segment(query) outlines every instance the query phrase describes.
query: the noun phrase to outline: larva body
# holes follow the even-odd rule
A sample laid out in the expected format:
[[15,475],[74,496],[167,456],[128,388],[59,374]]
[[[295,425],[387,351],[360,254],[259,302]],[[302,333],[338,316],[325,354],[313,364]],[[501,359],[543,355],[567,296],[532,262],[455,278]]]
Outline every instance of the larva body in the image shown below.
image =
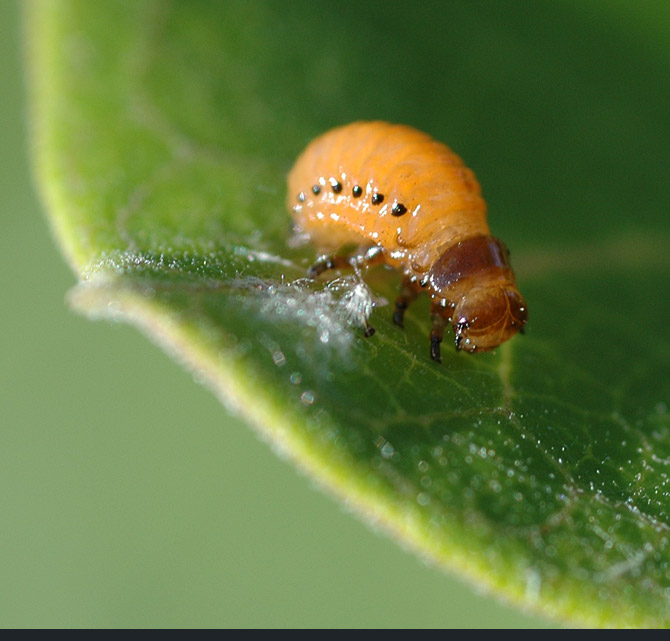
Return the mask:
[[335,255],[344,246],[357,245],[358,253],[347,261],[361,263],[383,262],[404,272],[403,294],[396,303],[395,322],[401,326],[404,310],[420,291],[426,290],[432,299],[433,332],[431,336],[431,356],[438,361],[443,324],[448,321],[454,325],[456,348],[469,351],[493,349],[521,329],[527,320],[526,304],[517,289],[504,244],[491,236],[486,217],[486,206],[475,176],[447,146],[410,127],[382,122],[357,122],[328,132],[312,141],[298,159],[288,177],[288,204],[299,232],[307,235],[323,256],[313,270],[313,274],[346,263]]

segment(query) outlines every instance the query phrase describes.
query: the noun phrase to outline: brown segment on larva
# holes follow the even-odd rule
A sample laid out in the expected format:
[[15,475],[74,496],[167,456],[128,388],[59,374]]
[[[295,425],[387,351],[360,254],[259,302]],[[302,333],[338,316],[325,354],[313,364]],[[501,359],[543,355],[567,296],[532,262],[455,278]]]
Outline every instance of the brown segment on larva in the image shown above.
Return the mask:
[[333,258],[341,246],[355,244],[367,250],[377,249],[348,259],[360,264],[383,262],[404,272],[403,292],[396,302],[394,321],[402,326],[405,309],[420,291],[426,291],[432,299],[431,358],[440,360],[440,344],[445,324],[450,322],[454,328],[456,348],[472,352],[492,349],[510,338],[526,324],[527,305],[517,289],[504,244],[491,236],[486,219],[486,207],[476,177],[447,146],[410,127],[382,122],[357,122],[328,132],[314,140],[296,161],[288,180],[288,199],[297,230],[308,235],[320,253],[333,259],[319,264],[314,274],[348,262],[343,257]]

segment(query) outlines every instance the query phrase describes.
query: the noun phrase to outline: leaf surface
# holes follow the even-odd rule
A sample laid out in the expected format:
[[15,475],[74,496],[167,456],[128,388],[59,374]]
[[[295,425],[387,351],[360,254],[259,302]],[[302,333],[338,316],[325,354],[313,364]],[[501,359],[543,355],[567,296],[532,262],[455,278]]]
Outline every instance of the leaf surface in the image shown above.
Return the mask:
[[[228,406],[243,414],[282,452],[357,511],[409,544],[421,554],[525,606],[563,620],[594,625],[668,625],[670,596],[668,468],[670,464],[670,348],[665,171],[670,133],[665,78],[669,61],[620,38],[615,17],[597,24],[565,2],[543,9],[493,2],[416,11],[401,3],[312,3],[31,1],[27,11],[36,167],[56,236],[81,282],[69,297],[75,307],[94,317],[118,318],[135,324],[205,379]],[[289,217],[284,208],[285,176],[297,154],[313,136],[339,123],[375,118],[413,124],[453,146],[477,172],[489,202],[491,227],[513,250],[512,261],[531,312],[528,333],[485,355],[445,352],[442,367],[428,360],[429,307],[424,299],[408,312],[405,332],[393,326],[383,300],[393,300],[399,277],[383,269],[365,278],[380,303],[370,320],[378,332],[368,340],[347,319],[351,277],[316,284],[303,278],[314,253],[289,246]],[[576,52],[565,44],[579,35]]]

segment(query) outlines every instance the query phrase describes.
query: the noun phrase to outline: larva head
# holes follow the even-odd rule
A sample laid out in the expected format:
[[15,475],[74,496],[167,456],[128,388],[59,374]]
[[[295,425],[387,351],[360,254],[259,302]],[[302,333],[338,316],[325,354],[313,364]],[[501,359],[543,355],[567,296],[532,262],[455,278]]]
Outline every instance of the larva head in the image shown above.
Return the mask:
[[470,352],[491,350],[506,341],[523,328],[527,321],[527,307],[525,301],[514,285],[508,283],[477,287],[468,290],[455,305],[452,318],[456,347]]
[[435,297],[450,302],[451,314],[457,348],[472,352],[493,349],[510,338],[525,325],[527,318],[526,302],[516,288],[514,275],[509,262],[509,252],[501,240],[485,235],[480,235],[467,238],[447,247],[431,267],[428,280]]

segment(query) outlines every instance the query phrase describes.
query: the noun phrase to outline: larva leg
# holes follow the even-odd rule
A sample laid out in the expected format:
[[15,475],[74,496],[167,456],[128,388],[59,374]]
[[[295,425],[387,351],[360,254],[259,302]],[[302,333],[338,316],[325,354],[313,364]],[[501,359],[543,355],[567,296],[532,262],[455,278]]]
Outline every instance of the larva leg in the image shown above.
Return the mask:
[[367,338],[372,337],[370,336],[374,335],[376,330],[368,324],[367,319],[365,322],[364,332],[364,336]]
[[443,339],[445,324],[446,326],[446,320],[444,316],[443,309],[433,305],[431,312],[432,328],[430,336],[430,356],[433,361],[440,363],[441,361],[441,343]]
[[317,261],[309,268],[307,273],[310,278],[314,278],[329,270],[344,268],[350,268],[351,264],[348,257],[344,256],[339,256],[325,255],[325,254],[318,257]]
[[[363,248],[359,251],[349,256],[341,256],[324,254],[318,258],[316,263],[308,270],[308,277],[314,278],[328,270],[344,268],[352,268],[358,272],[359,267],[368,267],[383,263],[383,251],[380,247],[374,246],[369,248]],[[369,325],[366,318],[364,321],[364,337],[370,337],[375,333],[375,329]]]
[[357,267],[369,267],[383,263],[383,250],[377,246],[367,248],[360,249],[360,251],[348,256],[324,254],[320,256],[315,263],[308,270],[308,277],[314,278],[329,270],[336,269],[341,269]]
[[395,309],[393,315],[393,323],[400,327],[404,327],[404,316],[405,312],[409,306],[417,297],[419,292],[407,276],[402,280],[402,287],[400,296],[395,300]]

